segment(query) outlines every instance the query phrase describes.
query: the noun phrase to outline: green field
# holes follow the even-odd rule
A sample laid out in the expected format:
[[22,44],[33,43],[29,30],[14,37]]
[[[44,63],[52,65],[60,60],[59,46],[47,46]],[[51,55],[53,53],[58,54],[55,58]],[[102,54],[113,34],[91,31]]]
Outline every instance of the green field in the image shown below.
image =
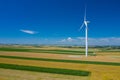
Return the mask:
[[16,65],[10,64],[6,64],[0,63],[0,68],[9,69],[22,70],[30,71],[41,72],[51,73],[62,74],[72,75],[79,76],[86,76],[90,75],[90,72],[86,71],[82,71],[78,70],[80,71],[76,70],[64,69],[50,68],[41,67],[27,66]]

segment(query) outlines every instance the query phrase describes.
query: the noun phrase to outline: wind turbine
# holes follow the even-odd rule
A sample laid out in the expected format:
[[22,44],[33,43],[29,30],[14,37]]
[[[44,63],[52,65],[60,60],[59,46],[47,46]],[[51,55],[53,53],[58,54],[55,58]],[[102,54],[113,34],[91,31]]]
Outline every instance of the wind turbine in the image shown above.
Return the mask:
[[87,21],[86,16],[86,7],[85,7],[84,20],[79,30],[81,30],[84,26],[85,28],[85,55],[87,58],[88,54],[88,25],[89,21]]

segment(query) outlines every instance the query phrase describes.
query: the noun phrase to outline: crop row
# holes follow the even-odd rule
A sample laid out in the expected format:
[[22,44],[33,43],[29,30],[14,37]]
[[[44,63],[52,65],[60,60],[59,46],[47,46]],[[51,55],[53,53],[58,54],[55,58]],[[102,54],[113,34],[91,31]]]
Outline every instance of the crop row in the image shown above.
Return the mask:
[[57,59],[53,59],[41,58],[37,58],[25,57],[11,56],[6,56],[0,55],[1,58],[6,58],[19,59],[32,60],[46,61],[59,62],[71,63],[75,63],[88,64],[92,64],[103,65],[107,65],[120,66],[120,63],[110,62],[105,62],[91,61],[87,61],[73,60],[67,60]]
[[12,64],[8,64],[0,63],[0,68],[9,69],[22,70],[30,71],[41,72],[51,73],[62,74],[68,75],[81,76],[88,76],[92,73],[88,71],[76,70],[66,69],[52,68],[41,67],[29,66],[18,65]]

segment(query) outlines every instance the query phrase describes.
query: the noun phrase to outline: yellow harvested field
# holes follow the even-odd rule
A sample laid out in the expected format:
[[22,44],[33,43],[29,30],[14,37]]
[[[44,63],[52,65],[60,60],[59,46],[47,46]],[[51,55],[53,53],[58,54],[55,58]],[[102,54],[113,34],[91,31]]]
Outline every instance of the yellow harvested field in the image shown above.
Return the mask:
[[90,79],[91,80],[119,80],[120,78],[119,73],[120,75],[120,67],[118,66],[103,65],[99,65],[87,64],[70,63],[56,62],[39,61],[29,60],[24,60],[14,59],[0,58],[0,63],[16,64],[20,65],[35,66],[45,67],[54,68],[58,68],[69,69],[80,70],[84,70],[91,71],[92,73]]
[[0,68],[0,72],[3,72],[1,73],[0,74],[0,80],[89,80],[89,77],[77,76],[64,75],[58,74],[53,74],[45,73],[41,72],[43,73],[37,72],[25,71],[17,70],[3,69]]
[[120,56],[120,52],[97,52],[98,55],[105,56],[114,56],[112,55],[116,56]]
[[[78,56],[80,55],[71,55],[61,54],[57,54],[43,53],[37,53],[23,52],[12,52],[0,51],[0,55],[15,56],[26,57],[41,58],[57,59],[72,60],[78,60],[91,61],[95,61],[110,62],[120,62],[120,53],[115,53],[119,55],[110,56],[112,55],[106,56],[102,56],[105,54],[105,55],[110,53],[105,53],[103,55],[93,56],[88,56],[87,58],[83,55]],[[98,54],[100,54],[99,52]]]

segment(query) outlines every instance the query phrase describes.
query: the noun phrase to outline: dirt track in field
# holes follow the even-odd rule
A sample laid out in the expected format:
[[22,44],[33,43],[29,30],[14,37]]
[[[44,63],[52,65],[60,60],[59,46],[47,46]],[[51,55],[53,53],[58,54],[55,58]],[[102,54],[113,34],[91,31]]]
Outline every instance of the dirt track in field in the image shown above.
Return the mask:
[[66,54],[68,55],[64,54],[58,54],[44,53],[37,53],[23,52],[12,52],[0,51],[0,55],[15,56],[26,57],[41,58],[57,59],[74,60],[78,60],[91,61],[95,61],[110,62],[120,62],[120,58],[120,54],[118,53],[116,54],[119,54],[119,55],[112,55],[114,56],[110,55],[106,55],[108,54],[110,53],[104,53],[105,55],[104,57],[103,54],[101,53],[103,55],[96,56],[90,56],[86,57],[82,55],[78,56],[80,55],[70,55]]

